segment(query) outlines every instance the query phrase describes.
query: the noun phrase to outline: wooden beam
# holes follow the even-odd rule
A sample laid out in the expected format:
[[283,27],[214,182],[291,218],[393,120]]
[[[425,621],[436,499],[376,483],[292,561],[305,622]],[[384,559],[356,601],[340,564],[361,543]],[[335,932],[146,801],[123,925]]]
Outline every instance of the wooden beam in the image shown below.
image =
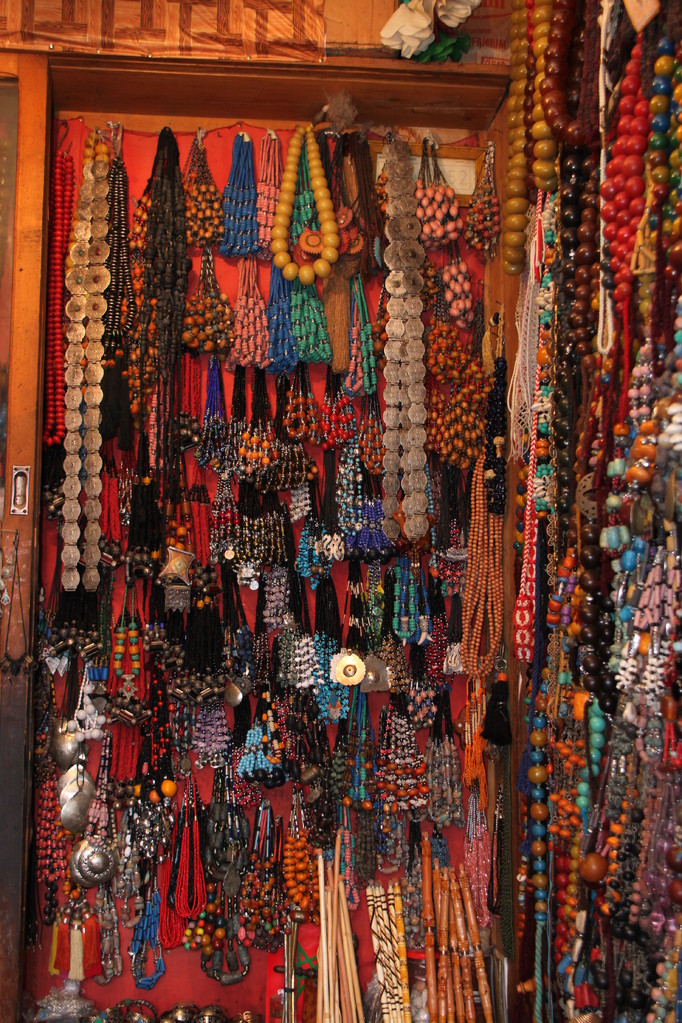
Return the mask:
[[55,54],[49,57],[55,112],[97,112],[125,119],[125,113],[140,115],[162,113],[170,121],[179,116],[221,118],[225,121],[261,119],[265,110],[273,122],[311,121],[329,97],[343,90],[350,94],[357,107],[359,122],[396,127],[417,125],[485,131],[493,119],[508,82],[507,68],[466,65],[421,65],[399,59],[346,57],[306,63],[279,61],[190,61]]
[[[14,248],[9,369],[6,466],[7,490],[2,527],[2,545],[5,558],[17,532],[23,615],[29,644],[33,643],[35,600],[37,590],[40,450],[41,441],[44,320],[44,274],[46,245],[47,167],[51,121],[47,56],[20,53],[10,56],[19,82]],[[0,678],[0,776],[3,788],[3,811],[0,817],[0,980],[0,1020],[18,1020],[23,981],[24,922],[23,915],[31,783],[32,723],[32,673],[21,670],[15,677],[4,672]],[[11,516],[9,492],[12,465],[30,465],[31,472],[28,516]],[[8,645],[10,656],[20,655],[25,644],[16,585]],[[4,651],[8,617],[6,609],[2,615],[1,643]],[[10,66],[0,57],[0,75]]]

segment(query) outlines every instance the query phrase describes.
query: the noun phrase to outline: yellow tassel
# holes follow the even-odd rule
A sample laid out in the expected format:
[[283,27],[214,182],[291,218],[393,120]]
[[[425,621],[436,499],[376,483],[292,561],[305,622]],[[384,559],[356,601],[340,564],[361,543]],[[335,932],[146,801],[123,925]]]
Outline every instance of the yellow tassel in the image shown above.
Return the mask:
[[55,961],[57,949],[58,935],[58,926],[56,922],[53,926],[48,966],[49,975],[57,976],[59,972],[55,967]]

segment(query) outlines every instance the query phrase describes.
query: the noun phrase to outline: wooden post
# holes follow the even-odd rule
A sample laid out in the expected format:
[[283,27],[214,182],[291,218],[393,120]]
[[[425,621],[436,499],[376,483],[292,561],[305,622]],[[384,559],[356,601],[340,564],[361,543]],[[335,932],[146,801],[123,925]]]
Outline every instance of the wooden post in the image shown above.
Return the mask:
[[[22,605],[29,646],[33,643],[37,584],[44,341],[44,274],[47,230],[46,217],[50,126],[50,93],[47,56],[20,53],[0,57],[0,76],[18,78],[19,92],[14,245],[8,402],[5,509],[2,524],[2,547],[6,557],[17,531]],[[3,675],[0,681],[0,776],[3,788],[3,810],[0,821],[0,928],[3,938],[0,948],[0,1020],[17,1020],[23,987],[24,903],[31,782],[32,728],[32,673],[21,671],[17,676]],[[13,464],[31,466],[29,515],[10,516],[10,484]],[[17,590],[8,643],[9,656],[17,656],[25,648]],[[4,651],[8,614],[3,611],[0,639]]]

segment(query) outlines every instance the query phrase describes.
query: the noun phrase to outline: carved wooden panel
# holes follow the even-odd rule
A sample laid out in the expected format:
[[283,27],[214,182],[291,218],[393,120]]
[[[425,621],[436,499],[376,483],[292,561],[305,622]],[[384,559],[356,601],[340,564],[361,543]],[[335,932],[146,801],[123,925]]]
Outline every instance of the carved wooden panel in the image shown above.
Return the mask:
[[40,50],[203,58],[241,58],[308,59],[322,56],[324,49],[324,0],[0,0],[0,47]]

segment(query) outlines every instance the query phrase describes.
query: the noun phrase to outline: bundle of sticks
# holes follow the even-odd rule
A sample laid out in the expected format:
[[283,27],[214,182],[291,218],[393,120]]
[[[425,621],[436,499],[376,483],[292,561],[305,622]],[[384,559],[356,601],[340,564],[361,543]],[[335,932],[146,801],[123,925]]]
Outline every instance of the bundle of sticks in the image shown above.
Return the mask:
[[348,905],[344,885],[340,875],[341,830],[336,835],[335,853],[333,867],[328,864],[326,879],[322,850],[317,850],[317,863],[320,898],[320,940],[318,955],[317,1023],[364,1023],[364,1015]]
[[389,885],[387,894],[381,885],[370,885],[366,891],[377,976],[380,986],[383,1023],[410,1023],[411,1017],[406,948],[401,889],[399,883]]
[[[473,979],[474,970],[485,1022],[493,1023],[492,1003],[480,939],[478,924],[469,881],[464,868],[460,867],[459,878],[454,870],[432,868],[431,845],[429,838],[424,836],[421,843],[422,859],[423,917],[425,937],[426,980],[430,1023],[473,1023],[476,1018]],[[470,947],[473,951],[473,972]],[[436,945],[439,953],[436,965]]]

